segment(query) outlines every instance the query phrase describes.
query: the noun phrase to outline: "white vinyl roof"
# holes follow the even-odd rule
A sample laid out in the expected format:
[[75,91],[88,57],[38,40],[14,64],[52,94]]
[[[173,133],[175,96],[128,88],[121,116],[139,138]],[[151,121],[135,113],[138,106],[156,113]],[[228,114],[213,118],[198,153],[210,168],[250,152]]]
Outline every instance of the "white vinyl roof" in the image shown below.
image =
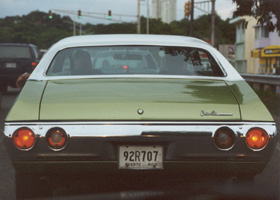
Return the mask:
[[[191,37],[180,36],[166,35],[155,35],[133,34],[108,34],[106,35],[96,35],[74,36],[63,39],[53,45],[43,57],[38,65],[30,77],[30,79],[37,80],[69,79],[72,76],[62,77],[49,77],[45,75],[48,68],[55,55],[61,50],[68,48],[74,47],[93,46],[106,46],[129,45],[168,46],[194,47],[204,49],[213,55],[213,56],[225,72],[227,77],[203,77],[199,76],[198,78],[203,79],[207,78],[210,79],[235,80],[243,80],[242,78],[225,58],[217,50],[207,43],[201,40]],[[78,76],[73,77],[74,78],[83,78]],[[96,75],[93,77],[102,77]],[[182,77],[186,78],[186,76],[182,76]],[[193,75],[192,78],[196,78]]]
[[154,45],[161,46],[170,45],[175,46],[179,45],[186,46],[197,46],[202,45],[204,46],[209,44],[199,39],[190,37],[178,36],[156,35],[152,35],[130,34],[109,34],[107,35],[95,35],[75,36],[66,38],[61,40],[52,47],[59,48],[71,47],[80,46],[85,46],[108,45]]

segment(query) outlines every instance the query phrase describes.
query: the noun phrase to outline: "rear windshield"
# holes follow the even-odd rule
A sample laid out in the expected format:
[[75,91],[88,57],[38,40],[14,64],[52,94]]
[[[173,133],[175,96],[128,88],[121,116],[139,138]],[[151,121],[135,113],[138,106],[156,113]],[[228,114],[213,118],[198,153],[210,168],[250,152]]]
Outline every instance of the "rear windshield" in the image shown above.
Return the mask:
[[30,49],[29,47],[19,46],[0,46],[0,58],[26,58],[30,59],[31,58],[31,54]]
[[214,59],[207,51],[197,48],[175,47],[136,46],[116,46],[112,47],[93,47],[71,48],[60,51],[55,57],[50,66],[47,72],[47,76],[58,76],[81,75],[103,75],[126,74],[141,74],[176,75],[220,76],[224,76],[222,71]]

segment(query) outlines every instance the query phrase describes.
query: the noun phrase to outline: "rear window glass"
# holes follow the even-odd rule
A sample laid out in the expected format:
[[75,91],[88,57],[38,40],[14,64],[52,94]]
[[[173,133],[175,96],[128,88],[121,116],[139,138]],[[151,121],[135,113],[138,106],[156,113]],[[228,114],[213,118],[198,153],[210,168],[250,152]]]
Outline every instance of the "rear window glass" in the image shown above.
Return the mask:
[[47,76],[58,76],[81,75],[103,75],[126,74],[147,74],[170,75],[185,75],[208,76],[224,76],[223,72],[210,54],[205,50],[197,48],[175,47],[136,46],[114,46],[112,47],[95,47],[73,48],[66,49],[61,51],[56,55],[47,72]]
[[0,46],[0,58],[31,58],[31,53],[29,47],[17,46]]

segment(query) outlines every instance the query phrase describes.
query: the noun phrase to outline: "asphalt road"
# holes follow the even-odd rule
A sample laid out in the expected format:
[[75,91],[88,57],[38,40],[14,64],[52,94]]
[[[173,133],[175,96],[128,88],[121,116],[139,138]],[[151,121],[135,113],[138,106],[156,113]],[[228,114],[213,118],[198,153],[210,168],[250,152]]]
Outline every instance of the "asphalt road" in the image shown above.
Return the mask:
[[14,177],[15,175],[13,167],[5,151],[5,149],[2,142],[3,138],[3,132],[4,120],[17,95],[18,94],[18,90],[9,88],[9,90],[8,94],[2,95],[2,99],[0,113],[0,165],[0,199],[16,199],[15,192],[15,179]]
[[[218,188],[212,186],[211,190],[217,190],[221,193],[226,193],[233,196],[236,195],[241,196],[246,198],[246,196],[255,197],[254,199],[279,199],[280,184],[279,183],[280,172],[279,168],[280,152],[280,144],[279,141],[273,155],[269,163],[263,172],[255,177],[253,185],[248,185],[244,184],[238,187],[234,186],[230,187],[223,185],[219,185]],[[13,167],[6,153],[2,142],[3,136],[3,130],[4,120],[18,93],[18,90],[9,88],[8,93],[2,96],[2,103],[0,113],[0,185],[0,199],[16,199],[15,191],[15,180],[14,175],[15,175]],[[184,191],[188,191],[190,187],[195,188],[194,185],[189,183],[173,187],[170,191],[170,185],[161,190],[151,191],[141,188],[135,188],[129,191],[123,189],[116,186],[113,194],[104,194],[104,190],[102,190],[102,199],[146,199],[149,197],[153,197],[158,196],[160,200],[162,194],[170,194],[173,198],[175,190],[177,195],[179,190],[181,196],[190,195]],[[100,199],[101,197],[94,194],[88,194],[84,196],[76,196],[72,198],[67,197],[73,194],[73,191],[61,189],[59,199]],[[216,199],[215,197],[207,195],[194,199]],[[200,191],[206,191],[201,187],[196,187],[196,195],[200,193]],[[275,116],[277,123],[278,130],[280,130],[280,118]],[[212,185],[214,184],[209,182],[208,185]],[[81,187],[83,183],[79,183]],[[193,198],[185,198],[189,200]],[[171,191],[171,194],[166,192]],[[169,199],[169,197],[164,199]]]

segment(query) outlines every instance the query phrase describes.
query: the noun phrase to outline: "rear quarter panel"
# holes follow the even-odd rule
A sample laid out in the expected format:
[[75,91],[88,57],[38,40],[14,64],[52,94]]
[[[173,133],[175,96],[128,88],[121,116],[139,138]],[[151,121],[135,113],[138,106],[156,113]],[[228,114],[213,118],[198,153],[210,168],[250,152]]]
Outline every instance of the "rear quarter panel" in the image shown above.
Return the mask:
[[234,94],[240,106],[241,120],[242,121],[274,121],[274,120],[270,113],[258,96],[248,84],[243,80],[239,81],[235,81],[227,82],[228,85]]
[[9,121],[38,121],[39,119],[39,112],[41,97],[43,93],[45,86],[46,83],[43,81],[38,82],[36,81],[27,81],[25,85],[15,102],[7,116],[6,119],[7,123]]

